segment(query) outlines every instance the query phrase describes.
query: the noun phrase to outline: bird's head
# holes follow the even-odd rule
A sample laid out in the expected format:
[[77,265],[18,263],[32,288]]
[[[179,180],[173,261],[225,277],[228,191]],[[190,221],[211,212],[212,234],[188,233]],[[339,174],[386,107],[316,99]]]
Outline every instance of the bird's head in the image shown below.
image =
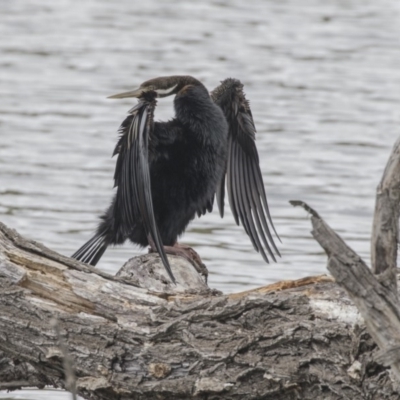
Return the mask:
[[141,84],[139,88],[126,92],[114,95],[108,98],[116,99],[132,97],[140,98],[143,94],[143,93],[152,91],[156,93],[159,98],[165,97],[179,93],[183,89],[188,85],[195,86],[202,85],[198,80],[190,76],[168,76],[164,77],[160,77],[148,80]]

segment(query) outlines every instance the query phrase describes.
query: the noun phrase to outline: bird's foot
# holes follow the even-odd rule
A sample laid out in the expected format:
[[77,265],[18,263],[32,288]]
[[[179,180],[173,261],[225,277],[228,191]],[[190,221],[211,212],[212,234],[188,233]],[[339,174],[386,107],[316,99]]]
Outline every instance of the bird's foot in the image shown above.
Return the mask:
[[[206,284],[208,277],[208,270],[206,266],[202,261],[198,253],[192,248],[188,246],[177,243],[175,243],[174,246],[164,246],[165,253],[172,255],[180,256],[184,258],[189,261],[200,275],[204,276]],[[157,251],[151,248],[150,247],[149,252],[155,252]]]

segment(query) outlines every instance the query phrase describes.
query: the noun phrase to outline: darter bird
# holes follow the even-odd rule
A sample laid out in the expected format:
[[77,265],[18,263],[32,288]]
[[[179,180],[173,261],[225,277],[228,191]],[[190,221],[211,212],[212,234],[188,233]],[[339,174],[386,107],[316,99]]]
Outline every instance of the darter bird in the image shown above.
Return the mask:
[[[225,182],[231,209],[237,225],[242,224],[256,251],[260,252],[265,261],[269,262],[267,254],[276,262],[274,254],[280,255],[272,237],[270,227],[275,231],[268,207],[255,141],[255,127],[249,104],[245,97],[242,84],[239,80],[228,78],[210,93],[201,82],[190,76],[171,76],[152,79],[145,82],[137,89],[109,97],[116,99],[134,97],[139,99],[138,104],[133,107],[119,129],[120,136],[113,154],[118,155],[114,177],[116,193],[109,207],[102,216],[96,234],[71,257],[95,266],[108,246],[121,244],[128,240],[143,247],[150,246],[150,251],[158,252],[171,280],[176,282],[166,254],[180,255],[189,260],[198,270],[207,276],[207,270],[196,252],[189,247],[178,244],[177,240],[197,214],[199,217],[212,211],[215,196],[222,218],[224,213]],[[174,101],[175,117],[168,122],[155,122],[153,117],[157,99],[171,95],[175,95]]]

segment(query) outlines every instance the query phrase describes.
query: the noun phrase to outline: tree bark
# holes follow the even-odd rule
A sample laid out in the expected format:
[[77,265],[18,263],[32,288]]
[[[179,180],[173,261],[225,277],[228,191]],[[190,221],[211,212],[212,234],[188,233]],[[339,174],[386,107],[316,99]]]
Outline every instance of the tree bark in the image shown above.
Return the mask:
[[[181,261],[187,279],[175,288],[165,278],[163,267],[155,255],[143,255],[139,262],[128,263],[116,277],[112,276],[54,252],[35,242],[23,238],[5,226],[0,224],[0,380],[4,388],[12,389],[27,386],[44,386],[65,387],[64,356],[59,345],[59,337],[52,322],[56,317],[61,337],[74,364],[77,392],[83,397],[93,399],[387,399],[398,399],[398,394],[386,367],[380,365],[372,358],[377,349],[363,327],[362,320],[353,304],[328,275],[284,282],[245,292],[226,295],[211,291],[191,269],[191,265]],[[178,262],[173,260],[174,273],[178,278]],[[146,266],[145,282],[141,282],[144,262]]]
[[[398,234],[399,224],[400,202],[400,139],[398,139],[394,145],[381,180],[377,188],[375,211],[373,222],[373,226],[371,246],[372,269],[375,274],[379,274],[389,270],[393,277],[395,273],[397,262],[397,252],[399,233]],[[395,278],[390,281],[396,282]]]
[[227,295],[210,289],[189,263],[176,257],[169,257],[178,285],[171,284],[158,257],[153,254],[131,259],[115,277],[56,253],[33,241],[26,239],[0,223],[0,389],[16,389],[27,386],[68,388],[85,398],[97,400],[158,399],[250,400],[261,399],[332,399],[371,400],[400,399],[400,316],[397,292],[396,265],[400,192],[400,140],[395,145],[378,190],[372,244],[373,274],[357,254],[306,204],[298,201],[291,204],[301,205],[312,214],[313,235],[328,254],[328,268],[336,280],[326,275],[282,282],[249,291]]
[[390,364],[398,384],[400,380],[400,310],[396,294],[387,286],[380,283],[362,259],[349,247],[345,243],[314,210],[304,203],[292,202],[293,205],[300,205],[310,212],[313,229],[312,234],[328,255],[328,268],[338,285],[344,287],[351,297],[364,320],[368,331],[382,350],[378,357],[381,363]]

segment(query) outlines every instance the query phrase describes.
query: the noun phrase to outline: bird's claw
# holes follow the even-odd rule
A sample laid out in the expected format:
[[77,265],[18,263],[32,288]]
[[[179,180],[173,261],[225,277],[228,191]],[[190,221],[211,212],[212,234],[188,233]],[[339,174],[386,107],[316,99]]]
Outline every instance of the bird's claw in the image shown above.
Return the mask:
[[[164,246],[165,253],[167,254],[179,256],[184,258],[191,263],[198,273],[204,277],[206,284],[208,279],[208,270],[206,266],[202,261],[198,253],[192,248],[188,246],[176,243],[174,246]],[[158,252],[150,246],[149,253]]]

